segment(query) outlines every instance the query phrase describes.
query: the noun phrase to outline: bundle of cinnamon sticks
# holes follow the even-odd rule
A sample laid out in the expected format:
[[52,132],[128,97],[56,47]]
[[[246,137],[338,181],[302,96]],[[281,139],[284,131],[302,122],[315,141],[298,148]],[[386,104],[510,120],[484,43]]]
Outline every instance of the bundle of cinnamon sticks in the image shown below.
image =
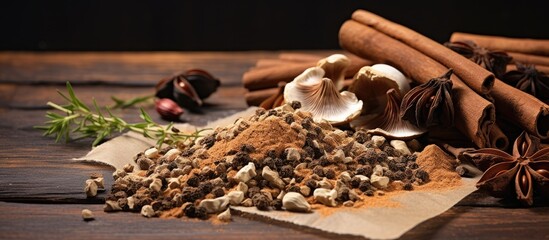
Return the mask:
[[[453,68],[456,75],[452,80],[454,84],[456,115],[456,127],[479,147],[496,147],[503,148],[509,141],[498,126],[496,119],[496,114],[522,129],[543,139],[549,139],[549,106],[532,96],[502,82],[485,69],[438,43],[406,27],[390,21],[374,14],[363,10],[358,10],[353,13],[352,18],[342,25],[339,35],[340,44],[346,50],[359,56],[395,66],[408,74],[415,80],[421,83],[441,74],[449,68]],[[549,53],[548,42],[544,40],[535,44],[543,46],[530,53]],[[522,44],[522,49],[526,49],[529,44]]]

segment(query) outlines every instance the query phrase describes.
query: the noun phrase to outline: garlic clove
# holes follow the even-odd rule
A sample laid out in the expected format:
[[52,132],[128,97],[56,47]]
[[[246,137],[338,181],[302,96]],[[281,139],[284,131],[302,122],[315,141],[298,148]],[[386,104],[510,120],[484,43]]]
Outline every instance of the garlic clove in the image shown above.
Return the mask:
[[343,124],[350,121],[359,115],[362,108],[362,101],[358,100],[354,94],[350,92],[344,91],[340,93],[332,80],[323,77],[326,71],[319,67],[313,67],[306,70],[292,81],[286,85],[284,92],[284,99],[288,102],[296,101],[301,102],[302,106],[300,110],[304,111],[311,112],[314,120],[317,121],[326,120],[333,125]]
[[355,93],[357,98],[363,101],[364,103],[362,110],[362,114],[374,114],[382,112],[387,103],[386,92],[391,89],[397,89],[400,96],[403,96],[406,92],[410,90],[409,80],[402,73],[392,66],[384,64],[378,64],[371,66],[366,66],[360,69],[358,73],[355,75],[354,80],[349,87],[349,91]]
[[318,61],[317,66],[322,68],[325,72],[324,77],[332,80],[336,86],[339,91],[343,88],[343,83],[345,76],[345,72],[352,62],[349,58],[342,54],[334,54]]
[[160,116],[165,120],[172,121],[178,121],[180,117],[183,113],[184,112],[182,108],[175,102],[172,100],[168,98],[163,98],[161,99],[157,99],[155,102],[155,109]]

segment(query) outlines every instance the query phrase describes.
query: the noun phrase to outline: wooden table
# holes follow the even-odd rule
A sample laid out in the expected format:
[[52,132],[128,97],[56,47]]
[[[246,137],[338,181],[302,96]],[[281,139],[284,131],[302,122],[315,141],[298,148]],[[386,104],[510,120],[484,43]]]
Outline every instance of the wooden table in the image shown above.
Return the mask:
[[[56,94],[56,89],[64,90],[65,81],[70,81],[78,95],[89,104],[94,97],[101,106],[111,104],[110,95],[126,99],[138,96],[152,94],[154,84],[162,77],[191,68],[204,68],[222,80],[222,88],[208,99],[204,114],[185,114],[183,118],[192,124],[204,124],[209,120],[229,115],[247,107],[242,96],[245,92],[240,83],[243,72],[261,58],[277,58],[277,52],[182,52],[112,53],[27,53],[1,52],[0,60],[0,239],[39,239],[80,238],[84,239],[107,238],[148,239],[213,238],[227,239],[260,238],[276,239],[284,237],[288,239],[350,237],[329,234],[317,230],[293,226],[237,215],[231,224],[213,225],[210,221],[147,219],[133,213],[121,213],[107,214],[102,211],[103,192],[95,199],[88,199],[83,192],[83,183],[90,173],[97,172],[110,176],[114,169],[107,166],[74,162],[72,158],[84,155],[90,149],[91,139],[65,143],[55,143],[51,137],[43,137],[41,132],[32,127],[43,123],[48,101],[62,103],[62,99]],[[498,200],[480,193],[474,193],[441,215],[419,225],[404,235],[402,239],[519,239],[532,239],[549,238],[549,209],[548,205],[531,208],[520,208],[512,203]],[[129,121],[139,121],[136,107],[115,112]],[[80,213],[83,208],[89,208],[96,214],[96,221],[83,222]],[[157,121],[161,121],[150,105],[146,108]],[[113,180],[107,176],[105,184],[109,187]]]

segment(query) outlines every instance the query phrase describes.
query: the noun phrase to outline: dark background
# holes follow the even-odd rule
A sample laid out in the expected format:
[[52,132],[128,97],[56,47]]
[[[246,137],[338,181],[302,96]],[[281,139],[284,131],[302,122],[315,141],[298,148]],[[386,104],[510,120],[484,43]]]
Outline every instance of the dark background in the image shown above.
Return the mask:
[[53,1],[36,0],[32,1],[16,1],[0,4],[0,50],[6,50],[131,51],[162,50],[268,50],[291,49],[339,49],[337,36],[340,25],[349,18],[355,9],[362,8],[409,27],[440,42],[448,40],[452,32],[458,31],[515,37],[542,38],[549,39],[549,6],[543,1],[430,1],[426,3],[415,1],[366,0],[358,1],[314,1],[310,0],[252,1],[227,0],[223,1],[75,1]]

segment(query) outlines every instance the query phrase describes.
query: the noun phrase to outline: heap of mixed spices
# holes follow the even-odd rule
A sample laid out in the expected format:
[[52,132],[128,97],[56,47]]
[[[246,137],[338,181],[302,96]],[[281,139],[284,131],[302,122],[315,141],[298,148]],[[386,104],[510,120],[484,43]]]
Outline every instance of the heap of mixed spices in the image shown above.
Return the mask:
[[195,142],[182,143],[177,146],[160,149],[152,147],[134,157],[137,169],[130,165],[113,173],[115,181],[105,204],[104,211],[131,211],[138,212],[147,217],[173,216],[205,219],[216,213],[219,219],[227,219],[228,205],[252,207],[262,210],[284,210],[300,212],[311,212],[311,204],[316,203],[331,207],[343,206],[348,207],[357,206],[359,202],[396,189],[413,190],[415,186],[429,182],[429,174],[416,163],[416,155],[411,153],[405,142],[398,140],[388,140],[380,136],[372,136],[363,131],[346,131],[335,128],[326,121],[314,122],[310,113],[300,110],[300,102],[292,102],[271,110],[259,108],[254,115],[247,119],[241,118],[229,126],[216,128],[212,133]]

